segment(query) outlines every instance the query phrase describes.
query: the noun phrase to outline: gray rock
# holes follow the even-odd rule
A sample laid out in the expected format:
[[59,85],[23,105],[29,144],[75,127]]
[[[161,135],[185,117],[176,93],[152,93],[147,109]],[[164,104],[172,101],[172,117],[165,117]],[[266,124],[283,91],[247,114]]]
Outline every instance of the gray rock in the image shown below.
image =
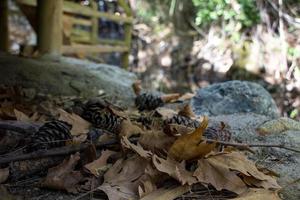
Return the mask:
[[219,83],[211,85],[205,88],[198,90],[196,95],[192,100],[192,105],[194,112],[198,115],[203,115],[214,116],[223,114],[244,113],[248,113],[250,112],[260,114],[274,118],[279,117],[278,109],[274,101],[269,93],[261,86],[255,83],[246,81],[229,81],[227,82]]
[[55,96],[82,96],[86,98],[96,97],[104,93],[108,100],[121,106],[128,106],[133,105],[135,95],[131,85],[137,79],[134,74],[118,67],[105,64],[99,64],[87,61],[83,61],[78,59],[61,57],[52,59],[48,58],[32,59],[0,54],[0,84],[13,85],[18,85],[24,88],[30,88],[39,93]]
[[[254,143],[279,144],[283,144],[286,146],[300,149],[300,131],[287,131],[280,133],[263,136],[258,134],[255,130],[263,123],[272,119],[266,116],[249,113],[247,114],[242,114],[222,115],[208,118],[210,119],[209,124],[212,125],[217,123],[218,125],[221,121],[229,125],[229,131],[232,133],[234,141],[238,142],[249,143],[247,144]],[[298,200],[300,196],[300,184],[299,180],[300,174],[300,158],[299,153],[294,152],[279,148],[271,147],[260,148],[252,148],[255,152],[255,154],[249,154],[249,157],[258,164],[266,167],[269,169],[274,171],[280,175],[278,182],[284,189],[280,192],[284,199],[293,200]]]

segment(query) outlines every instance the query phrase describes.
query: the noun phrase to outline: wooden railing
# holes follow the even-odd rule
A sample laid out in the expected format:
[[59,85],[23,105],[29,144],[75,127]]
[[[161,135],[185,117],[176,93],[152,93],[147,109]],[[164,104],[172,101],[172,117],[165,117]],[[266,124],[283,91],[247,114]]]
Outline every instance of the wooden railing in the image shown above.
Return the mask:
[[[71,54],[76,54],[78,53],[83,54],[94,53],[122,52],[122,66],[127,69],[129,62],[129,54],[131,43],[132,24],[133,22],[132,13],[130,8],[125,0],[118,0],[118,4],[124,11],[123,15],[119,14],[109,13],[98,11],[96,1],[94,0],[90,0],[90,6],[85,6],[69,1],[65,0],[63,6],[63,25],[64,43],[62,47],[62,53],[66,55]],[[98,36],[98,32],[100,27],[98,22],[100,18],[101,18],[121,24],[124,26],[124,40],[112,39],[100,39]],[[34,0],[16,0],[18,4],[32,7],[36,7],[38,1]],[[87,27],[87,30],[83,30],[75,27],[79,25]]]

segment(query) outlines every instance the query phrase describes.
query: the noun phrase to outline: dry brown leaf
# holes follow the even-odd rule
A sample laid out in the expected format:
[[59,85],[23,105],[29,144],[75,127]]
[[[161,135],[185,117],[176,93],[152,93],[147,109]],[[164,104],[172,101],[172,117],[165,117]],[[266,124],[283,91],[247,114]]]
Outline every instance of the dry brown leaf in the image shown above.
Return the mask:
[[14,113],[17,120],[20,121],[27,122],[31,122],[30,118],[25,114],[22,112],[16,109],[14,109]]
[[150,193],[151,193],[156,190],[157,190],[157,188],[155,184],[152,182],[154,181],[148,180],[144,181],[142,181],[140,185],[139,184],[138,189],[139,197],[141,198],[145,196]]
[[[257,169],[254,163],[247,159],[244,155],[239,152],[231,152],[229,153],[220,153],[208,156],[207,158],[200,159],[198,162],[198,167],[194,173],[194,175],[200,182],[204,183],[211,184],[218,190],[226,189],[233,192],[240,194],[245,191],[246,187],[245,183],[249,185],[260,187],[276,189],[280,188],[275,179],[270,176],[264,174]],[[243,181],[239,176],[243,175]]]
[[178,124],[167,124],[163,126],[165,127],[164,128],[163,130],[165,134],[172,136],[178,136],[187,134],[192,132],[196,129],[193,128]]
[[78,171],[74,171],[74,169],[80,158],[79,153],[70,156],[68,160],[66,159],[59,165],[55,167],[49,169],[48,172],[47,176],[43,182],[42,185],[44,187],[50,188],[52,189],[65,190],[69,192],[74,193],[78,192],[77,189],[77,184],[83,179],[83,175]]
[[200,125],[195,131],[190,134],[186,134],[181,136],[174,142],[169,151],[169,155],[176,159],[177,160],[181,161],[182,160],[189,160],[203,157],[214,149],[216,145],[215,143],[208,143],[204,140],[203,142],[202,137],[202,136],[208,124],[208,119],[209,118],[205,117]]
[[180,196],[189,191],[190,190],[190,186],[179,186],[175,188],[161,188],[151,193],[140,199],[141,200],[171,200],[175,199]]
[[92,162],[85,165],[84,167],[92,173],[93,175],[98,176],[100,175],[99,171],[102,171],[107,169],[107,160],[111,155],[115,153],[114,151],[106,150],[107,151],[102,151],[102,153],[100,157],[96,160]]
[[217,190],[227,189],[228,190],[236,193],[239,194],[246,191],[247,187],[241,179],[237,176],[236,172],[231,171],[227,168],[221,165],[212,164],[205,158],[198,160],[198,167],[194,173],[193,176],[197,177],[197,178],[199,182],[213,185]]
[[175,101],[179,99],[180,95],[179,93],[171,93],[173,94],[168,94],[161,96],[162,101],[165,103],[167,103]]
[[134,124],[129,120],[123,120],[120,126],[119,138],[120,137],[124,136],[129,137],[134,135],[138,135],[142,133],[143,131],[140,127]]
[[178,100],[180,101],[184,101],[189,100],[195,96],[195,94],[193,93],[187,93],[183,94],[182,96],[180,96]]
[[141,135],[139,139],[139,143],[140,143],[142,147],[153,152],[159,151],[160,152],[164,151],[167,152],[167,151],[176,139],[175,137],[171,137],[165,134],[161,131],[154,131],[150,130],[152,131],[148,131]]
[[145,169],[148,164],[147,160],[143,158],[138,156],[134,156],[126,160],[120,159],[108,170],[104,176],[104,183],[98,188],[106,193],[109,199],[110,200],[119,200],[138,199],[138,188],[141,180],[145,172]]
[[180,182],[182,185],[186,184],[191,185],[197,182],[198,182],[196,178],[196,177],[193,176],[193,172],[187,171],[185,168],[185,163],[183,162],[180,163],[168,157],[165,159],[161,158],[156,155],[153,155],[152,161],[156,169],[169,175]]
[[178,115],[184,116],[190,118],[196,117],[193,111],[192,110],[191,106],[190,104],[186,104],[178,113]]
[[175,111],[169,108],[161,107],[160,107],[155,110],[160,116],[161,114],[161,116],[163,120],[171,118],[178,113],[175,112]]
[[249,188],[248,191],[245,192],[240,195],[236,198],[233,199],[235,200],[280,200],[279,195],[278,197],[277,191],[267,190],[265,189]]
[[9,167],[1,169],[0,170],[0,184],[4,182],[8,179],[9,175]]
[[122,137],[121,142],[124,147],[132,150],[142,157],[148,159],[152,157],[153,153],[149,151],[144,150],[142,146],[139,144],[136,145],[130,142],[127,137],[123,136],[125,137]]
[[132,85],[132,87],[136,95],[140,95],[141,91],[142,91],[141,82],[142,81],[139,80],[135,81]]
[[90,123],[83,119],[79,116],[74,113],[71,114],[61,109],[58,109],[58,112],[60,116],[59,119],[60,120],[64,121],[72,125],[71,134],[75,136],[79,135],[86,134],[89,132],[89,129],[91,125]]
[[4,102],[4,103],[1,104],[0,111],[0,118],[5,120],[8,119],[15,119],[14,106],[12,104]]
[[240,152],[234,152],[234,151],[230,153],[220,154],[213,156],[208,157],[207,160],[212,165],[222,165],[222,167],[228,168],[228,169],[237,171],[247,176],[251,176],[256,179],[262,181],[260,184],[261,184],[261,186],[267,189],[271,188],[274,189],[279,189],[280,187],[277,183],[275,179],[270,176],[266,175],[258,170],[254,163],[246,158],[246,156]]

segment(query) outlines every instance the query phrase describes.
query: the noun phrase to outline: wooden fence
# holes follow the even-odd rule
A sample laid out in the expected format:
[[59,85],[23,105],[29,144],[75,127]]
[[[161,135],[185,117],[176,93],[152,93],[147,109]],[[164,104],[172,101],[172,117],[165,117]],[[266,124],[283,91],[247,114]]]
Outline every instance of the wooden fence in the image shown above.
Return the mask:
[[[125,0],[118,0],[118,5],[123,9],[124,13],[110,13],[98,11],[96,0],[90,0],[90,5],[86,6],[76,3],[70,1],[64,0],[63,5],[63,40],[62,53],[66,55],[71,54],[103,53],[116,52],[122,53],[122,66],[127,69],[129,62],[129,54],[131,43],[132,26],[133,20],[131,10]],[[101,18],[124,25],[124,37],[122,40],[114,39],[100,39],[98,36],[98,32],[100,28],[98,21]],[[35,16],[35,8],[37,5],[37,0],[16,0],[22,10],[29,20],[34,29],[36,30],[36,22],[34,22],[33,16]],[[87,27],[86,30],[80,29],[76,25]]]

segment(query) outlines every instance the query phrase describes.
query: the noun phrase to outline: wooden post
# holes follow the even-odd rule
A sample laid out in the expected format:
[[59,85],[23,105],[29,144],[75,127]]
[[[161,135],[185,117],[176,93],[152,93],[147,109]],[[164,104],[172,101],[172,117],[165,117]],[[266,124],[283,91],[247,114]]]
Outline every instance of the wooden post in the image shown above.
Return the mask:
[[[125,44],[128,48],[128,52],[123,53],[122,56],[121,61],[123,68],[127,69],[129,65],[129,58],[131,46],[132,28],[132,24],[130,23],[124,23],[124,31],[125,35],[124,36]],[[118,0],[118,4],[123,8],[127,16],[127,17],[131,17],[132,15],[131,9],[125,1],[126,0]]]
[[0,0],[0,51],[3,51],[8,52],[9,50],[9,34],[8,17],[8,0]]
[[[92,44],[97,44],[98,42],[98,30],[99,32],[98,27],[99,29],[98,24],[99,24],[98,22],[99,18],[94,16],[92,18],[91,36],[91,40]],[[91,8],[96,12],[99,10],[96,8],[98,8],[97,4],[95,0],[92,0],[91,3]]]
[[61,51],[63,35],[62,27],[63,7],[63,0],[37,0],[37,9],[38,29],[38,33],[37,37],[38,45],[38,50],[41,55],[47,54],[56,55],[60,55]]

